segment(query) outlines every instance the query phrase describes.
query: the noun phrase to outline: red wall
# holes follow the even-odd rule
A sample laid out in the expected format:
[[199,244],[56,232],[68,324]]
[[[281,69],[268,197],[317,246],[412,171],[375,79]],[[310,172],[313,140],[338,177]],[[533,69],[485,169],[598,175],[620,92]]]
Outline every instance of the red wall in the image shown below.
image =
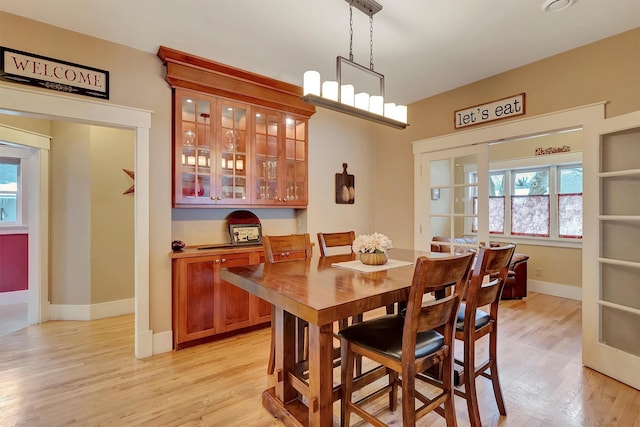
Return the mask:
[[28,289],[28,234],[8,234],[6,235],[0,235],[0,292],[20,291]]

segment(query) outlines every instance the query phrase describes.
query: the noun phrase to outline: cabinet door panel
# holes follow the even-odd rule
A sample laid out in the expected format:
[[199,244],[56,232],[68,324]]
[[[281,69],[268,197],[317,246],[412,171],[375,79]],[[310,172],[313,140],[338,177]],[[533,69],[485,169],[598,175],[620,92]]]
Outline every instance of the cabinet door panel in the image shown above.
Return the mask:
[[[218,279],[218,284],[220,291],[220,303],[217,308],[219,313],[219,323],[221,332],[246,327],[252,324],[250,305],[251,295],[247,292],[225,281]],[[242,266],[251,264],[251,253],[242,253],[236,254],[221,255],[220,258],[219,268]]]
[[181,325],[182,329],[180,339],[181,342],[206,336],[213,334],[216,330],[214,311],[215,301],[215,265],[214,258],[208,258],[190,260],[184,264],[184,279],[179,291],[179,298],[182,309],[180,315],[184,317]]
[[272,304],[259,298],[254,296],[254,304],[255,308],[253,310],[255,318],[254,320],[254,324],[264,323],[271,321],[272,308]]
[[251,295],[247,292],[227,282],[221,282],[221,292],[224,297],[224,304],[221,309],[221,326],[222,330],[226,331],[240,328],[250,326],[251,322],[250,313],[250,305]]

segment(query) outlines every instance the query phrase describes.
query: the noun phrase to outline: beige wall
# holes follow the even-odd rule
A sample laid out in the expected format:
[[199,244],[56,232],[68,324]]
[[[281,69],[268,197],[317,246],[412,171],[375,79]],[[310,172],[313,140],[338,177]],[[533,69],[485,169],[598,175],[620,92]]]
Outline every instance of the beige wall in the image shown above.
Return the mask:
[[[392,166],[394,185],[390,185],[389,176],[377,176],[377,182],[380,193],[376,200],[376,228],[388,230],[398,242],[413,242],[413,229],[399,224],[414,224],[413,201],[413,176],[411,142],[455,132],[453,117],[454,111],[496,100],[522,92],[526,93],[526,118],[601,101],[607,101],[606,110],[607,117],[640,110],[640,56],[637,49],[640,44],[640,27],[633,30],[455,89],[408,105],[409,127],[404,132],[394,133],[389,130],[383,130],[377,135],[378,159],[385,159],[383,164]],[[529,275],[532,279],[577,286],[581,286],[581,249],[520,245],[517,250],[531,252]],[[390,162],[396,152],[403,152],[402,159]],[[543,268],[542,276],[534,276],[536,265]],[[386,202],[392,198],[398,202],[392,204]]]
[[[133,169],[134,132],[130,130],[117,129],[54,121],[50,125],[52,141],[50,155],[51,162],[50,197],[51,203],[50,226],[50,292],[52,304],[65,305],[84,305],[134,298],[133,227],[133,195],[121,195],[133,182],[121,169]],[[0,115],[0,122],[6,117]]]
[[[6,13],[0,11],[0,45],[32,53],[110,71],[110,104],[129,106],[152,111],[150,135],[150,240],[149,244],[150,252],[149,268],[150,274],[150,325],[154,333],[171,330],[171,305],[170,301],[171,287],[171,269],[168,255],[171,239],[171,195],[169,190],[171,186],[170,161],[171,157],[171,91],[164,79],[163,65],[156,55],[51,26]],[[65,299],[59,303],[71,303]]]
[[50,153],[50,233],[50,299],[52,304],[69,304],[76,305],[89,304],[91,299],[91,195],[90,126],[58,122],[53,122],[51,126],[52,143]]
[[91,190],[90,196],[91,244],[91,304],[134,298],[134,194],[122,195],[134,182],[122,169],[134,170],[134,154],[135,134],[132,130],[128,130],[91,126],[90,160],[91,168],[90,180]]
[[[408,108],[408,121],[410,125],[406,130],[398,132],[381,128],[376,137],[378,148],[378,159],[385,159],[384,164],[390,167],[395,185],[391,185],[388,176],[377,176],[377,182],[381,197],[376,197],[376,227],[392,232],[397,241],[413,243],[413,229],[398,227],[394,224],[413,224],[413,178],[411,142],[455,132],[453,117],[454,111],[524,92],[526,93],[526,117],[538,115],[601,101],[608,101],[606,108],[607,117],[640,110],[640,56],[637,49],[640,44],[640,28],[632,30],[483,80],[410,104]],[[398,202],[391,205],[386,201],[392,197]]]

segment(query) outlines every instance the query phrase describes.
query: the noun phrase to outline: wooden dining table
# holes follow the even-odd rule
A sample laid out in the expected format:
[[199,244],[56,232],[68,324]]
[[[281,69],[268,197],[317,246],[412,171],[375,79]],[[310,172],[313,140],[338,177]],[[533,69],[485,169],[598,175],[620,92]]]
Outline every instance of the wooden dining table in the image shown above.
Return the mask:
[[[408,300],[416,258],[422,255],[438,257],[444,255],[400,249],[393,249],[389,252],[390,266],[393,260],[407,261],[411,264],[374,272],[364,272],[332,265],[357,259],[354,254],[312,258],[279,263],[227,268],[221,270],[221,278],[273,304],[276,351],[275,386],[262,392],[262,405],[274,416],[281,420],[285,425],[298,426],[333,426],[333,403],[340,398],[340,386],[333,383],[334,343],[334,322],[375,309]],[[296,317],[308,321],[308,360],[301,364],[296,358]]]

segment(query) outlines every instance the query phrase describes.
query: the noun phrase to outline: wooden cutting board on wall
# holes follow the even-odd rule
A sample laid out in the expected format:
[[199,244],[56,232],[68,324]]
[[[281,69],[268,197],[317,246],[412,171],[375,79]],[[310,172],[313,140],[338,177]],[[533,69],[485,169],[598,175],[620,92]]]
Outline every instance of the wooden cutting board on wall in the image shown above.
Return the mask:
[[343,162],[343,172],[335,174],[335,179],[336,185],[335,189],[336,197],[336,204],[355,204],[355,178],[353,174],[349,174],[347,171],[348,164]]

